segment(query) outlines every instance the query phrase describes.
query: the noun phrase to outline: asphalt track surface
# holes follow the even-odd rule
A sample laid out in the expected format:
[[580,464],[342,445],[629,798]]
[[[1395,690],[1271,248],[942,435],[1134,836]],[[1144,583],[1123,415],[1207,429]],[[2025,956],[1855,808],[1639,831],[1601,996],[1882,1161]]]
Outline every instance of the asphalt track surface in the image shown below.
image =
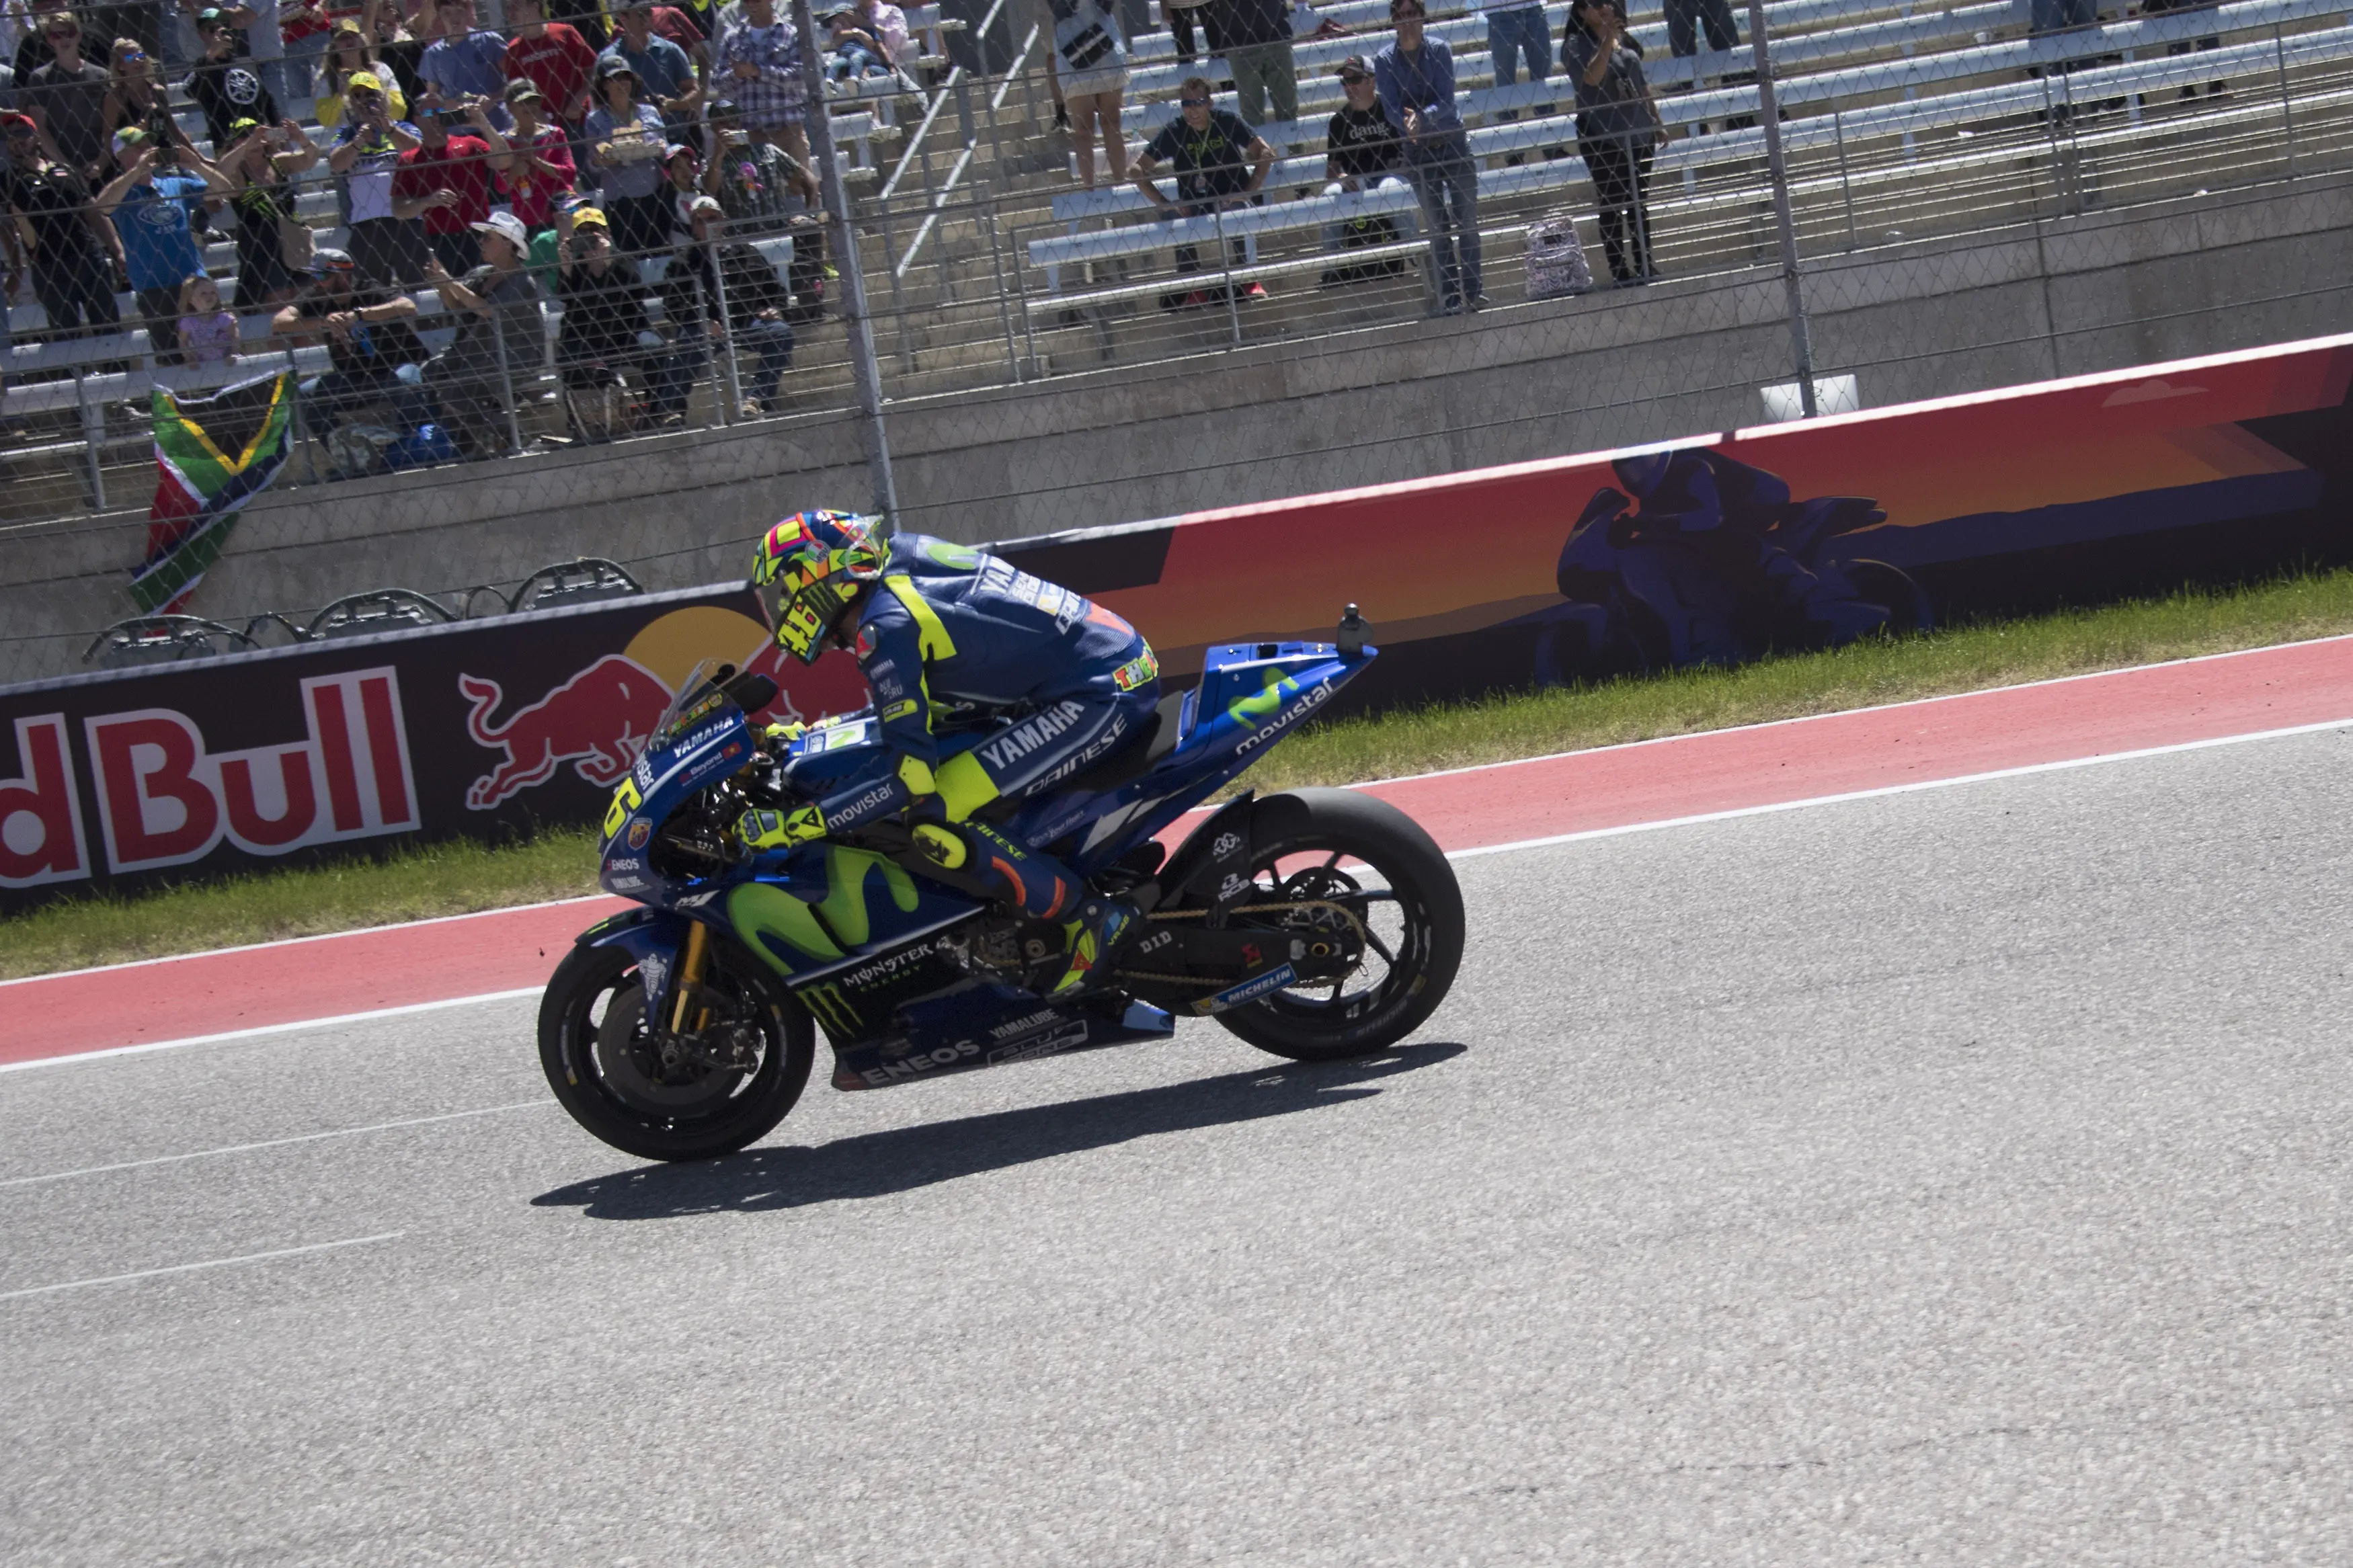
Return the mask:
[[546,1100],[522,1000],[0,1075],[1,1558],[11,1563],[2342,1563],[2353,1557],[2347,899],[2353,866],[2353,726],[1461,859],[1473,944],[1456,992],[1417,1041],[1369,1064],[1297,1069],[1193,1023],[1174,1042],[848,1097],[818,1087],[765,1146],[703,1166],[646,1169],[590,1141]]

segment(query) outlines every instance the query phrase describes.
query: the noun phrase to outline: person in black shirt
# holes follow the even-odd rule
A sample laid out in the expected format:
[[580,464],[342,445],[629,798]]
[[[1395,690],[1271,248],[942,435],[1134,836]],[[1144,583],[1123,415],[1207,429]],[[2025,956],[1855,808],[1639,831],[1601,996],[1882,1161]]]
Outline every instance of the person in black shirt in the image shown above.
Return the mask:
[[0,135],[4,133],[9,167],[0,176],[0,189],[9,211],[26,219],[33,230],[32,285],[52,328],[65,331],[114,328],[121,319],[114,291],[118,275],[129,285],[118,236],[96,209],[89,183],[75,170],[47,158],[40,150],[37,128],[29,115],[0,112]]
[[47,12],[39,18],[43,36],[54,58],[20,80],[18,97],[23,108],[40,123],[59,157],[85,177],[96,177],[110,157],[103,107],[111,79],[105,67],[80,58],[82,37],[79,24],[69,11]]
[[[1386,119],[1373,72],[1360,55],[1345,59],[1335,72],[1343,83],[1346,101],[1331,118],[1327,128],[1326,196],[1376,189],[1388,184],[1409,188],[1411,183],[1403,171],[1403,150],[1398,129]],[[1413,236],[1411,216],[1401,214],[1402,222],[1389,215],[1375,214],[1323,225],[1324,247],[1327,251],[1390,244]],[[1377,262],[1329,269],[1321,276],[1320,286],[1331,286],[1402,273],[1405,258],[1392,257]]]
[[790,365],[795,339],[785,314],[793,306],[790,291],[772,263],[754,246],[741,242],[713,243],[723,224],[719,201],[704,195],[691,203],[694,243],[681,247],[667,271],[662,287],[666,316],[678,326],[678,349],[657,391],[657,409],[667,424],[682,420],[690,390],[705,365],[706,344],[723,331],[731,336],[739,360],[747,353],[757,355],[758,366],[740,411],[744,417],[759,417],[776,395],[783,372]]
[[[1246,205],[1261,189],[1274,163],[1275,152],[1236,115],[1213,108],[1210,83],[1198,76],[1187,79],[1180,88],[1180,113],[1146,145],[1133,169],[1135,186],[1169,219],[1207,216],[1219,210]],[[1163,298],[1164,309],[1218,303],[1206,290]],[[1153,174],[1166,162],[1176,175],[1176,200],[1171,201],[1157,186]],[[1180,274],[1199,270],[1198,256],[1193,245],[1176,247],[1176,268]],[[1239,238],[1229,241],[1235,264],[1247,264],[1246,242]],[[1244,292],[1246,298],[1264,299],[1264,287],[1252,281]]]
[[412,298],[364,283],[351,257],[341,249],[321,248],[313,252],[311,287],[305,296],[278,310],[272,321],[272,336],[290,345],[326,344],[332,370],[300,384],[301,408],[312,434],[322,436],[362,408],[387,404],[410,432],[427,417],[429,402],[418,386],[397,374],[402,366],[422,364],[431,356],[412,325],[418,309]]
[[576,427],[587,440],[607,439],[620,410],[617,400],[602,395],[603,389],[620,386],[625,372],[636,382],[646,355],[639,336],[652,331],[645,303],[647,289],[634,259],[614,249],[608,226],[596,208],[583,208],[575,212],[570,236],[557,240],[555,294],[564,310],[556,346],[556,365]]
[[209,8],[198,14],[196,26],[206,55],[185,80],[184,86],[203,114],[216,159],[225,153],[235,139],[231,129],[237,121],[249,119],[262,125],[276,125],[282,118],[255,64],[234,58],[237,37],[222,11]]

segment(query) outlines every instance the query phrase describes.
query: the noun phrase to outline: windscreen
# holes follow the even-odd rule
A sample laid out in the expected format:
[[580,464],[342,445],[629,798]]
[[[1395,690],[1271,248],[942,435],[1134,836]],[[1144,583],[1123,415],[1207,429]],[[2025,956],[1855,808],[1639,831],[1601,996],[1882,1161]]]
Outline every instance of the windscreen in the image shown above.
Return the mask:
[[670,745],[680,735],[731,700],[712,682],[723,667],[721,661],[706,659],[696,664],[678,688],[677,692],[648,739],[645,749],[649,752]]

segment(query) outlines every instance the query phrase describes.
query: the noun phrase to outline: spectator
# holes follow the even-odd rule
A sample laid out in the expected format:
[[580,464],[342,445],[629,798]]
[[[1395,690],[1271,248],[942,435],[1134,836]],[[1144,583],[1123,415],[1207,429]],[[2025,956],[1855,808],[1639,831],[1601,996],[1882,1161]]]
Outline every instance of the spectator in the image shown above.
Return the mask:
[[178,363],[176,331],[182,281],[204,269],[195,226],[209,196],[225,205],[233,182],[190,148],[157,143],[144,129],[133,126],[117,133],[117,156],[125,167],[95,198],[99,214],[111,220],[123,249],[127,275],[138,311],[147,326],[157,363],[167,365]]
[[[1245,206],[1261,190],[1276,158],[1272,148],[1238,117],[1213,106],[1210,85],[1204,77],[1188,77],[1180,87],[1180,113],[1146,145],[1134,166],[1134,182],[1166,219],[1205,216],[1221,209]],[[1163,296],[1163,309],[1193,308],[1223,301],[1223,289]],[[1172,164],[1176,177],[1176,199],[1172,202],[1155,184],[1153,174],[1163,161]],[[1176,268],[1181,274],[1199,270],[1196,247],[1184,244],[1175,248]],[[1246,264],[1246,242],[1237,237],[1229,242],[1235,265]],[[1264,299],[1264,287],[1255,281],[1247,286],[1244,298]]]
[[384,79],[402,96],[405,103],[413,104],[422,100],[426,85],[420,73],[427,41],[415,36],[406,26],[397,0],[368,0],[363,26],[371,39],[378,64],[392,74]]
[[422,278],[428,249],[420,220],[395,215],[392,184],[402,153],[423,144],[416,125],[393,117],[384,82],[374,73],[356,73],[346,80],[343,115],[328,166],[344,179],[349,221],[348,248],[361,275],[379,286],[408,285]]
[[1391,0],[1390,11],[1396,38],[1375,57],[1374,70],[1384,111],[1403,132],[1407,166],[1430,234],[1433,267],[1441,313],[1478,310],[1488,303],[1482,288],[1481,244],[1476,203],[1477,174],[1456,100],[1454,67],[1445,41],[1426,37],[1423,0]]
[[1090,191],[1095,187],[1094,145],[1099,133],[1113,184],[1128,179],[1125,139],[1121,121],[1121,99],[1128,78],[1127,53],[1114,19],[1100,0],[1045,0],[1054,44],[1047,58],[1050,84],[1069,128],[1082,185]]
[[507,448],[512,428],[501,430],[501,418],[512,411],[516,388],[536,378],[545,347],[536,289],[523,267],[529,239],[520,222],[508,213],[496,213],[473,226],[484,260],[460,279],[448,273],[436,256],[427,263],[427,279],[439,289],[443,304],[458,317],[457,335],[448,349],[427,364],[423,375],[453,439],[469,457],[491,456]]
[[5,144],[9,167],[0,176],[0,191],[9,210],[30,227],[33,245],[30,268],[32,286],[52,328],[63,331],[115,328],[119,321],[113,279],[123,268],[120,239],[94,205],[89,183],[77,170],[45,154],[34,120],[20,111],[0,112],[0,141]]
[[507,0],[507,15],[515,35],[505,49],[503,70],[509,85],[518,78],[536,86],[559,120],[568,124],[579,124],[590,108],[590,79],[598,56],[578,31],[565,23],[546,21],[541,0]]
[[[2221,0],[2140,0],[2143,16],[2157,17],[2178,12],[2214,8]],[[2168,57],[2177,57],[2195,51],[2213,50],[2221,47],[2220,36],[2207,36],[2194,40],[2177,40],[2168,44],[2166,51]],[[2207,93],[2211,98],[2223,96],[2228,89],[2226,81],[2217,80],[2208,83]],[[2184,100],[2193,100],[2199,95],[2195,84],[2187,84],[2179,89],[2178,98]]]
[[[1494,85],[1499,88],[1515,86],[1523,61],[1531,82],[1540,84],[1547,79],[1552,63],[1550,39],[1541,0],[1482,0],[1486,19],[1486,36],[1492,60]],[[1497,124],[1516,121],[1517,110],[1503,110],[1492,116]],[[1505,163],[1515,166],[1525,162],[1525,151],[1515,147],[1506,155]],[[1726,0],[1700,0],[1703,4],[1725,5]],[[1683,0],[1669,0],[1670,6]],[[1549,112],[1548,105],[1538,112]]]
[[682,244],[691,230],[691,203],[701,195],[715,195],[714,182],[695,148],[684,143],[673,143],[666,148],[663,163],[664,177],[663,195],[670,204],[665,219],[670,245]]
[[1181,64],[1191,65],[1197,62],[1198,45],[1197,41],[1196,12],[1204,10],[1210,0],[1161,0],[1170,36],[1176,47],[1176,57]]
[[250,62],[278,103],[286,104],[292,100],[282,68],[283,45],[280,24],[280,0],[244,0],[225,9],[225,19],[245,40],[239,54]]
[[237,217],[237,305],[247,310],[276,303],[295,294],[311,260],[305,250],[311,235],[297,213],[295,177],[317,163],[317,150],[290,120],[274,128],[242,120],[231,128],[234,145],[218,163],[232,186],[229,204]]
[[274,123],[280,117],[276,100],[259,74],[248,64],[234,57],[237,39],[223,11],[209,7],[198,13],[195,24],[205,55],[183,84],[201,111],[216,157],[224,156],[233,139],[230,129],[238,120],[251,119],[259,123]]
[[[827,74],[829,79],[839,81],[876,78],[896,82],[895,58],[885,42],[855,5],[842,5],[819,18],[828,27]],[[899,16],[903,43],[903,16],[895,5],[887,9]]]
[[796,244],[786,277],[794,302],[785,314],[788,323],[804,324],[822,319],[827,271],[827,244],[820,184],[810,171],[778,147],[752,139],[739,128],[733,101],[722,99],[707,106],[713,152],[705,181],[720,201],[730,234],[751,235],[790,232]]
[[[1704,28],[1708,51],[1727,51],[1740,47],[1740,33],[1728,0],[1664,0],[1664,12],[1672,57],[1679,58],[1695,56],[1699,51],[1699,35]],[[1621,12],[1620,32],[1622,39],[1626,30]]]
[[574,27],[591,47],[600,51],[609,43],[612,33],[604,13],[603,0],[547,0],[546,14],[550,20],[562,22]]
[[[601,214],[590,207],[575,214],[571,235],[556,243],[556,296],[565,308],[556,345],[557,374],[567,391],[576,394],[619,386],[627,374],[643,366],[649,341],[659,344],[645,307],[646,287],[635,260],[616,250]],[[588,439],[599,439],[610,434],[614,411],[603,399],[572,398],[575,417]]]
[[332,369],[300,384],[301,411],[314,435],[322,435],[365,407],[389,405],[406,435],[430,417],[429,398],[419,389],[420,371],[430,356],[413,325],[418,311],[414,299],[365,282],[349,253],[323,247],[314,254],[312,277],[302,297],[274,313],[271,336],[290,347],[325,343]]
[[280,97],[290,103],[312,98],[320,89],[316,69],[328,46],[332,28],[324,0],[281,0],[279,25],[282,53],[279,67],[281,83]]
[[720,241],[723,214],[717,199],[703,195],[692,204],[693,243],[681,249],[664,278],[665,311],[679,329],[679,348],[657,405],[666,423],[676,423],[684,415],[689,390],[705,365],[705,345],[724,334],[731,337],[739,365],[745,355],[756,356],[757,366],[738,412],[746,418],[767,413],[793,356],[794,334],[785,317],[793,303],[789,289],[772,264],[754,246],[739,241]]
[[161,77],[154,58],[132,38],[116,38],[111,50],[108,89],[101,107],[101,120],[111,147],[118,132],[133,125],[141,128],[165,145],[176,137],[176,130],[166,130],[171,121]]
[[469,103],[462,111],[448,107],[417,109],[414,115],[420,145],[400,153],[392,185],[394,216],[421,218],[427,243],[444,267],[462,275],[481,262],[474,228],[491,215],[494,172],[509,170],[512,162],[509,145],[480,104]]
[[714,72],[740,110],[744,128],[760,138],[776,143],[805,165],[810,161],[803,122],[805,94],[800,74],[800,42],[792,24],[777,16],[773,0],[744,0],[740,21],[723,29],[714,58]]
[[[1400,135],[1382,109],[1374,73],[1360,55],[1344,59],[1335,73],[1342,82],[1345,101],[1328,121],[1324,195],[1411,184],[1404,172]],[[1335,221],[1324,225],[1324,248],[1329,251],[1393,243],[1399,237],[1397,225],[1388,215],[1374,215],[1345,222]],[[1403,272],[1404,258],[1393,257],[1378,263],[1327,269],[1318,281],[1324,287]]]
[[653,8],[648,0],[623,0],[616,14],[619,31],[601,58],[620,58],[636,76],[641,95],[659,109],[667,127],[679,130],[691,122],[702,101],[702,91],[692,60],[683,47],[652,31]]
[[1646,285],[1661,277],[1651,261],[1651,237],[1644,195],[1654,150],[1667,136],[1639,58],[1623,47],[1625,20],[1608,0],[1572,0],[1561,46],[1564,69],[1575,79],[1578,109],[1577,120],[1579,150],[1588,165],[1599,210],[1599,222],[1609,268],[1619,285]]
[[626,60],[609,53],[599,59],[596,81],[604,101],[588,114],[586,127],[589,165],[601,177],[602,205],[611,222],[615,242],[627,254],[640,255],[669,247],[670,205],[662,163],[668,142],[661,114],[654,106],[638,101],[639,80]]
[[501,96],[506,78],[506,42],[495,32],[476,27],[473,0],[445,0],[435,15],[440,35],[425,47],[417,69],[426,89],[415,101],[418,109],[431,104],[460,110],[468,100],[480,100],[487,106],[495,121],[504,121],[505,111]]
[[1292,51],[1291,0],[1210,0],[1225,58],[1234,83],[1240,118],[1254,128],[1268,123],[1271,99],[1272,120],[1284,122],[1294,121],[1298,114],[1295,67]]
[[238,356],[239,330],[237,319],[224,308],[217,284],[210,277],[198,273],[185,279],[176,291],[178,315],[173,325],[179,358],[191,368],[201,369],[208,365],[233,363]]
[[81,29],[71,12],[57,11],[42,16],[42,34],[54,54],[52,61],[32,71],[19,96],[23,112],[29,114],[47,135],[57,157],[86,178],[94,177],[109,159],[104,108],[110,83],[107,68],[80,58]]
[[[322,129],[334,130],[341,124],[346,89],[353,75],[364,73],[385,80],[375,49],[357,23],[347,18],[336,24],[322,62],[319,93],[314,101],[314,115]],[[406,119],[408,101],[397,84],[388,88],[392,119]]]
[[686,11],[675,6],[657,4],[651,7],[651,34],[667,39],[679,47],[695,66],[698,82],[707,74],[709,64],[708,39],[697,20]]
[[533,237],[555,226],[556,204],[575,187],[576,170],[568,139],[561,128],[544,123],[542,117],[545,103],[540,89],[528,79],[510,80],[504,96],[515,128],[508,139],[512,157],[500,177],[500,188],[508,197],[513,213]]

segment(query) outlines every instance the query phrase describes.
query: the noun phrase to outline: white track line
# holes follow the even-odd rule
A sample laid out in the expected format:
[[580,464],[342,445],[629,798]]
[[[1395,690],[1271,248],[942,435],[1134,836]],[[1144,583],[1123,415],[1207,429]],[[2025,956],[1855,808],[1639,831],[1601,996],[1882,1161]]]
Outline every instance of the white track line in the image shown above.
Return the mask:
[[21,1186],[94,1174],[112,1173],[385,1131],[438,1123],[528,1109],[545,1109],[556,1102],[543,1097],[534,1100],[322,1131],[156,1157],[0,1180],[0,1188]]
[[541,995],[544,987],[533,986],[362,1012],[245,1028],[177,1039],[144,1043],[26,1061],[0,1064],[0,1074],[89,1060],[138,1055],[188,1047],[237,1041],[298,1030],[332,1026],[444,1009]]
[[0,989],[82,975],[120,972],[301,944],[326,942],[388,931],[406,930],[606,900],[614,896],[601,893],[406,921],[168,955],[144,960],[0,980]]
[[406,1232],[394,1232],[224,1258],[220,1258],[0,1292],[0,1301],[25,1298],[85,1288],[313,1253],[399,1238]]
[[[2021,766],[1691,816],[1578,831],[1447,852],[1447,859],[1459,860],[1613,837],[1666,829],[2134,760],[2353,727],[2353,716],[2315,723]],[[534,986],[406,1006],[62,1056],[0,1066],[0,1074],[192,1046],[222,1043],[314,1027],[325,1027],[404,1015],[538,995],[541,989]]]
[[1451,861],[1607,837],[1691,826],[2123,762],[2353,727],[2353,716],[2320,722],[2014,767],[1672,818],[1584,830],[1447,852]]

